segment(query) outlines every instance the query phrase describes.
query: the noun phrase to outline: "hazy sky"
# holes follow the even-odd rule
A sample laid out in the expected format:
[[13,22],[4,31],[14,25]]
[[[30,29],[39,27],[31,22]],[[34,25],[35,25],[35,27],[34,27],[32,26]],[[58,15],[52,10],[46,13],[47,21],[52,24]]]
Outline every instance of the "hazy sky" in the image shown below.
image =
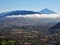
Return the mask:
[[28,10],[39,11],[45,8],[51,9],[52,10],[58,13],[60,13],[60,0],[0,0],[0,12],[5,12],[15,10]]

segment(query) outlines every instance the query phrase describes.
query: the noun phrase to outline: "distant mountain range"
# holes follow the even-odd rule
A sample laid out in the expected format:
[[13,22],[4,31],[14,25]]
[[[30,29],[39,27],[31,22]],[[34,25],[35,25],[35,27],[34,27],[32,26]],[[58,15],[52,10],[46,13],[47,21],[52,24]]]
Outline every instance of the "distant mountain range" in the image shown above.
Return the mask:
[[44,9],[39,12],[32,11],[22,10],[12,11],[8,12],[0,13],[0,17],[2,17],[14,15],[22,15],[33,14],[57,14],[57,13],[51,10],[47,9]]
[[13,11],[2,13],[0,13],[0,17],[10,16],[15,15],[22,15],[33,14],[39,14],[41,13],[32,11],[22,10],[16,10],[18,11]]

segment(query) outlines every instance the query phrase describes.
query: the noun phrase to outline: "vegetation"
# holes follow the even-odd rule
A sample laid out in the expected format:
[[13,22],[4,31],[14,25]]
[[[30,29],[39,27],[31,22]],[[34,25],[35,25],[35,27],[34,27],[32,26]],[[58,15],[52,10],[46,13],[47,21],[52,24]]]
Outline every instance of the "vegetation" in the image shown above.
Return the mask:
[[[11,28],[13,29],[9,28],[6,28],[0,31],[0,45],[60,45],[60,35],[59,34],[49,35],[45,35],[40,32],[36,30],[31,29],[33,30],[30,31],[24,30],[25,29],[21,29]],[[3,31],[4,31],[4,32],[3,33]]]

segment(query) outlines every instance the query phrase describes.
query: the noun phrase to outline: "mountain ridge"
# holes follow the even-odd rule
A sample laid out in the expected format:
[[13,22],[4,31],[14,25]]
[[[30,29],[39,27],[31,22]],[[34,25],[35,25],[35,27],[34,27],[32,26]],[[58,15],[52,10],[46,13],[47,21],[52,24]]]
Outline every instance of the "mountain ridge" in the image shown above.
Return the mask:
[[33,14],[58,14],[53,11],[45,8],[46,9],[44,9],[39,12],[32,11],[26,10],[19,10],[7,12],[4,13],[0,13],[0,17],[3,17],[15,15],[22,15]]
[[49,34],[60,34],[60,22],[55,25],[49,28],[48,33]]

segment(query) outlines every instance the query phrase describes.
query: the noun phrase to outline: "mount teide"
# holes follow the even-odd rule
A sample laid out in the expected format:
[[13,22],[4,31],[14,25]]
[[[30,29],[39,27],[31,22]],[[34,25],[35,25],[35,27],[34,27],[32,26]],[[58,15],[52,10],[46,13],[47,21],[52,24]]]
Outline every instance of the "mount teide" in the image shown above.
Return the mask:
[[46,8],[42,10],[41,9],[40,14],[57,14],[57,13],[49,9]]

